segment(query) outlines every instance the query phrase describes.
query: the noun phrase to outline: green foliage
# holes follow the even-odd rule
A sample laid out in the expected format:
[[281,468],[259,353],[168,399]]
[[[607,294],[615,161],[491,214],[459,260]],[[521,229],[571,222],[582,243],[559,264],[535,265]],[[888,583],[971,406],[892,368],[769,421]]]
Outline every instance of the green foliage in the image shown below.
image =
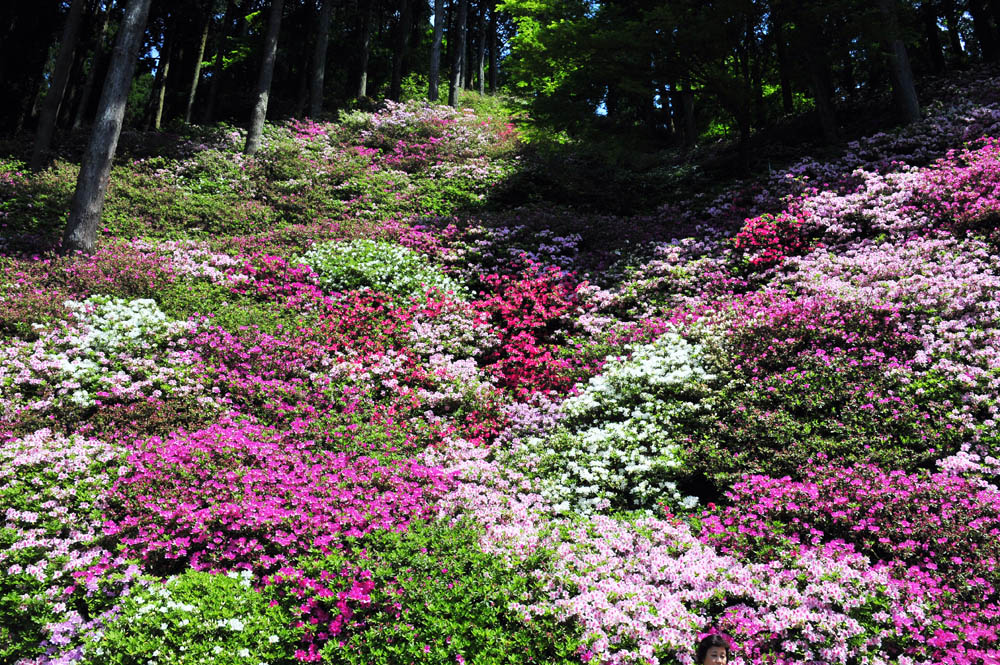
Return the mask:
[[10,238],[21,235],[45,239],[55,238],[61,235],[74,189],[78,170],[77,166],[59,159],[43,172],[27,177],[27,168],[24,163],[16,160],[0,159],[0,237]]
[[762,473],[775,477],[799,475],[810,459],[821,453],[843,464],[871,462],[883,468],[912,469],[931,466],[936,459],[958,450],[965,434],[948,412],[963,392],[957,383],[931,373],[919,382],[909,383],[904,373],[884,372],[882,368],[862,368],[848,359],[832,364],[799,357],[795,367],[753,380],[733,377],[703,402],[710,408],[697,429],[695,451],[696,468],[724,485],[743,473]]
[[164,583],[152,582],[148,587],[122,599],[120,612],[101,632],[90,637],[83,650],[82,665],[192,665],[207,663],[219,665],[267,662],[271,665],[294,662],[289,655],[294,651],[294,633],[291,616],[278,605],[271,606],[270,599],[251,588],[249,573],[217,574],[188,570],[178,576],[167,579]]
[[346,291],[366,288],[385,293],[401,296],[423,295],[430,289],[437,289],[461,295],[465,291],[464,287],[447,276],[424,257],[403,246],[387,242],[377,242],[363,239],[346,242],[333,242],[316,245],[300,258],[300,262],[308,264],[319,276],[321,286],[328,291]]
[[229,286],[200,281],[181,281],[168,285],[159,295],[159,306],[170,318],[182,320],[197,314],[208,316],[211,323],[234,333],[245,327],[258,326],[264,333],[273,334],[280,328],[293,328],[304,320],[305,316],[279,303],[265,301],[246,295],[235,293]]
[[347,551],[306,563],[305,570],[318,576],[320,571],[339,571],[360,566],[370,571],[374,584],[370,601],[357,610],[344,634],[326,644],[322,653],[333,662],[362,665],[408,663],[451,665],[467,660],[478,665],[511,665],[536,662],[554,665],[579,663],[576,651],[582,640],[578,627],[557,621],[552,615],[535,616],[527,622],[511,609],[511,603],[527,603],[544,591],[530,570],[544,563],[543,551],[513,568],[501,558],[480,550],[478,531],[470,524],[412,523],[406,532],[376,531],[355,542]]

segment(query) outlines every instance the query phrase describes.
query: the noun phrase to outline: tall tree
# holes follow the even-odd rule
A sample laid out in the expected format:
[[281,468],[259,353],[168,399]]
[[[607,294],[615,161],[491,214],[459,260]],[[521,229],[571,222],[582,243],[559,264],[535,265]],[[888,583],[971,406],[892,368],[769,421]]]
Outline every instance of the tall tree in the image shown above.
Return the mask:
[[496,0],[490,0],[489,56],[490,60],[489,71],[489,92],[494,95],[497,91],[498,75],[498,25]]
[[153,101],[154,103],[152,126],[156,131],[160,130],[168,81],[172,58],[174,42],[174,35],[166,31],[158,63],[158,68]]
[[76,110],[72,126],[73,131],[81,128],[85,120],[97,72],[102,63],[107,33],[113,2],[109,0],[102,12],[100,0],[97,2],[96,11],[101,12],[98,27],[94,33],[92,50],[89,65]]
[[413,15],[413,0],[399,0],[399,18],[396,25],[393,53],[389,98],[395,101],[399,101],[401,96],[401,87],[404,65],[407,54],[412,29]]
[[486,16],[487,8],[485,2],[480,0],[477,27],[477,61],[476,74],[477,88],[480,95],[485,94],[485,65],[486,41]]
[[[458,10],[454,29],[457,33],[450,80],[448,104],[453,107],[457,107],[458,90],[461,83],[463,60],[466,49],[466,29],[468,9],[468,0],[458,0]],[[451,34],[448,39],[451,41]]]
[[43,164],[51,142],[73,60],[85,0],[72,0],[63,31],[58,54],[48,90],[42,105],[30,166],[34,170],[40,169]]
[[439,99],[439,86],[441,51],[444,28],[444,0],[434,0],[433,21],[434,21],[433,34],[429,75],[429,81],[428,100],[433,103],[437,103]]
[[274,67],[277,51],[277,45],[283,10],[283,0],[272,0],[265,40],[264,56],[259,75],[256,93],[256,101],[251,118],[244,153],[252,156],[260,147],[263,128],[267,110]]
[[359,12],[361,19],[361,35],[359,73],[357,92],[357,99],[364,99],[367,95],[368,71],[371,46],[371,27],[374,4],[375,0],[359,0]]
[[129,0],[118,34],[99,104],[98,113],[90,139],[82,160],[68,220],[63,238],[62,251],[68,253],[76,252],[93,253],[97,228],[104,202],[113,158],[116,151],[130,85],[148,14],[151,0]]
[[200,82],[202,63],[210,29],[212,20],[212,11],[205,11],[202,18],[202,29],[192,74],[192,78],[188,93],[184,119],[185,123],[190,123],[193,109],[198,87]]
[[920,108],[908,55],[901,33],[894,0],[878,0],[877,4],[880,15],[884,23],[886,39],[889,50],[888,54],[894,94],[902,118],[906,123],[913,122],[920,119]]
[[321,0],[321,5],[312,64],[312,74],[310,80],[310,116],[316,118],[321,114],[323,105],[325,73],[330,26],[333,8],[333,0]]
[[208,96],[202,116],[203,122],[207,123],[213,119],[217,97],[224,75],[224,57],[228,47],[228,43],[234,21],[234,14],[239,4],[239,0],[227,0],[226,6],[221,25],[216,38],[216,47],[214,62],[212,69]]

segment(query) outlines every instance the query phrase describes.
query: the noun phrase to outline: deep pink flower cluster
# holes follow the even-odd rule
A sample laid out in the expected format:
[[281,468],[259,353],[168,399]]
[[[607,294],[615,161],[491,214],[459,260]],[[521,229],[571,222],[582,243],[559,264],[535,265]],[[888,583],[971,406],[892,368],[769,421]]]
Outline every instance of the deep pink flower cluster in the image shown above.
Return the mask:
[[576,283],[556,267],[531,264],[517,276],[494,274],[483,276],[482,281],[492,289],[492,294],[485,294],[476,306],[490,313],[501,337],[501,348],[490,357],[487,370],[499,379],[500,383],[522,398],[536,392],[564,392],[595,368],[595,364],[580,356],[561,353],[557,332],[573,318],[580,316],[589,307],[577,295],[583,284]]
[[772,215],[766,213],[757,217],[747,219],[743,227],[736,235],[732,244],[754,268],[764,269],[780,265],[787,256],[805,253],[810,247],[805,234],[803,221],[786,214]]
[[140,444],[129,458],[130,472],[116,480],[107,497],[110,507],[104,533],[119,540],[130,555],[142,559],[149,570],[168,573],[188,564],[197,569],[250,569],[261,572],[274,570],[309,552],[328,552],[339,546],[342,536],[359,536],[373,529],[405,529],[410,519],[431,516],[434,496],[447,486],[447,478],[438,470],[412,462],[380,462],[373,458],[313,449],[307,444],[288,441],[276,431],[228,418],[221,423],[193,433],[179,432],[166,439],[154,438]]
[[[291,600],[297,607],[297,614],[300,618],[295,625],[302,630],[302,648],[296,650],[294,657],[301,662],[318,662],[322,660],[320,650],[325,642],[338,636],[349,626],[356,609],[371,602],[371,592],[375,587],[370,571],[358,568],[345,568],[334,573],[322,569],[316,579],[295,568],[284,567],[272,575],[263,576],[262,584],[278,596]],[[338,592],[333,589],[343,587],[347,588]]]
[[874,567],[888,570],[896,587],[925,608],[925,621],[918,623],[894,615],[901,641],[909,654],[961,663],[961,657],[998,658],[1000,575],[1000,489],[952,474],[887,471],[871,465],[836,467],[820,458],[802,481],[754,475],[745,477],[727,494],[728,506],[703,513],[701,538],[728,553],[766,560],[778,560],[788,551],[821,550],[836,558],[855,551],[869,557]]

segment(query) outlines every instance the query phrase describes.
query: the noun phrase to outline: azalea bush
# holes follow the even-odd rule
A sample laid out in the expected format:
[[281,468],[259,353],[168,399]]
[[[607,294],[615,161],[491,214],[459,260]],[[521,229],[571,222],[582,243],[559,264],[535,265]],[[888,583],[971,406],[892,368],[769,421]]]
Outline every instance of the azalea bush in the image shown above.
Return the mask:
[[704,368],[699,357],[701,350],[670,330],[651,344],[634,347],[628,357],[607,362],[598,376],[591,378],[579,393],[562,402],[562,426],[545,437],[530,437],[509,453],[509,464],[523,468],[541,483],[539,492],[560,510],[584,513],[647,509],[665,501],[675,506],[693,507],[696,498],[683,495],[675,482],[687,472],[687,430],[699,411],[698,401],[706,394],[706,383],[713,378]]
[[311,248],[300,260],[311,267],[318,275],[319,283],[326,291],[344,291],[365,288],[400,296],[419,296],[432,289],[461,294],[464,288],[418,254],[402,246],[384,242],[359,240],[346,243],[328,243]]
[[252,578],[249,572],[217,574],[188,570],[179,575],[156,582],[124,599],[115,617],[86,637],[79,663],[112,663],[124,665],[146,665],[150,663],[179,664],[265,662],[275,664],[295,662],[288,655],[295,643],[295,632],[291,625],[291,616],[286,610],[252,588]]

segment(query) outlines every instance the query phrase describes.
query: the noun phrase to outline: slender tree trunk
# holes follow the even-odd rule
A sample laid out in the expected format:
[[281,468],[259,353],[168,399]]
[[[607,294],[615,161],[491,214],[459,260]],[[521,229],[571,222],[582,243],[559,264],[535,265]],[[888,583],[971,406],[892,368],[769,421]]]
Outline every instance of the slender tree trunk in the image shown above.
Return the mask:
[[429,78],[428,101],[436,104],[439,100],[439,88],[441,49],[443,36],[444,24],[444,0],[434,0],[434,27],[430,66]]
[[[457,106],[458,89],[461,83],[462,66],[465,50],[467,14],[468,8],[468,0],[458,0],[458,11],[454,29],[457,31],[455,48],[453,58],[451,78],[449,88],[449,105],[453,107]],[[451,35],[449,35],[449,41],[451,41]]]
[[485,65],[486,43],[485,35],[486,29],[486,13],[487,9],[484,2],[480,0],[480,5],[477,26],[478,39],[477,48],[477,67],[476,72],[478,93],[481,95],[485,94]]
[[205,19],[197,53],[190,87],[188,95],[184,119],[186,123],[190,123],[194,104],[200,80],[202,64],[211,22],[211,13],[207,13]]
[[83,157],[69,216],[63,239],[62,249],[64,253],[81,252],[92,253],[95,245],[97,228],[104,202],[113,158],[117,147],[131,81],[147,18],[151,0],[129,0],[116,41],[100,101],[97,116],[88,146]]
[[162,69],[162,74],[159,78],[159,83],[156,94],[156,102],[153,123],[153,129],[157,131],[161,130],[161,122],[163,113],[164,103],[170,68],[172,55],[174,37],[168,35],[165,39],[164,51],[161,55],[159,65]]
[[413,3],[409,0],[400,0],[400,18],[398,24],[392,63],[392,71],[389,98],[395,101],[399,101],[401,96],[401,85],[403,73],[404,61],[406,57],[409,44],[413,11]]
[[263,127],[266,115],[270,90],[277,50],[277,46],[283,9],[283,0],[272,0],[268,23],[268,28],[265,41],[264,57],[259,76],[257,88],[257,100],[252,115],[244,152],[247,155],[254,155],[260,146]]
[[957,63],[963,62],[965,58],[965,52],[962,45],[962,41],[958,30],[959,12],[954,1],[950,1],[945,6],[943,11],[950,49],[954,54],[954,58]]
[[462,70],[464,81],[464,88],[471,91],[473,87],[473,40],[471,36],[473,35],[473,16],[471,2],[474,0],[467,0],[470,4],[469,10],[466,20],[464,29],[465,39],[465,52],[462,63]]
[[202,121],[207,124],[213,119],[217,96],[224,74],[224,58],[233,21],[233,15],[236,11],[237,3],[232,0],[227,0],[226,8],[216,40],[216,50],[211,75],[208,97],[202,115]]
[[370,53],[371,31],[371,26],[374,0],[364,0],[365,4],[365,8],[361,18],[363,22],[361,36],[360,68],[357,92],[357,99],[364,99],[367,95],[367,84],[368,66]]
[[695,102],[694,91],[688,86],[680,92],[681,108],[683,122],[684,150],[689,150],[695,146],[697,139],[697,133],[694,108]]
[[324,93],[325,71],[329,38],[329,32],[333,8],[333,0],[321,0],[322,4],[319,17],[318,31],[313,56],[310,95],[310,116],[314,118],[319,117],[322,112]]
[[498,70],[498,25],[496,4],[496,0],[491,0],[490,5],[489,60],[489,90],[490,94],[495,94],[497,90]]
[[890,47],[889,61],[894,91],[902,118],[906,124],[920,119],[920,109],[913,76],[904,42],[901,37],[896,13],[891,0],[878,0],[878,6],[885,24],[885,28]]
[[[90,60],[90,65],[82,89],[72,126],[73,131],[82,127],[90,100],[97,71],[103,59],[103,50],[113,3],[109,1],[107,6],[101,15],[100,25],[95,34],[93,49]],[[98,2],[98,11],[100,11],[101,2]]]
[[776,16],[772,16],[771,30],[775,40],[779,74],[779,79],[782,97],[782,109],[785,114],[789,114],[794,111],[793,98],[791,83],[788,45],[785,38],[782,19]]
[[829,144],[835,144],[838,139],[838,127],[830,90],[828,69],[815,61],[816,55],[808,56],[809,64],[810,81],[814,96],[816,111],[825,141]]
[[51,84],[43,102],[30,164],[33,171],[41,168],[50,147],[60,107],[74,57],[75,48],[85,0],[72,0],[62,34],[59,51],[51,79]]
[[925,36],[924,41],[926,45],[928,56],[932,69],[936,73],[941,73],[946,69],[946,65],[943,46],[940,37],[940,29],[938,25],[938,16],[933,5],[925,2],[921,7],[921,19],[923,24]]

